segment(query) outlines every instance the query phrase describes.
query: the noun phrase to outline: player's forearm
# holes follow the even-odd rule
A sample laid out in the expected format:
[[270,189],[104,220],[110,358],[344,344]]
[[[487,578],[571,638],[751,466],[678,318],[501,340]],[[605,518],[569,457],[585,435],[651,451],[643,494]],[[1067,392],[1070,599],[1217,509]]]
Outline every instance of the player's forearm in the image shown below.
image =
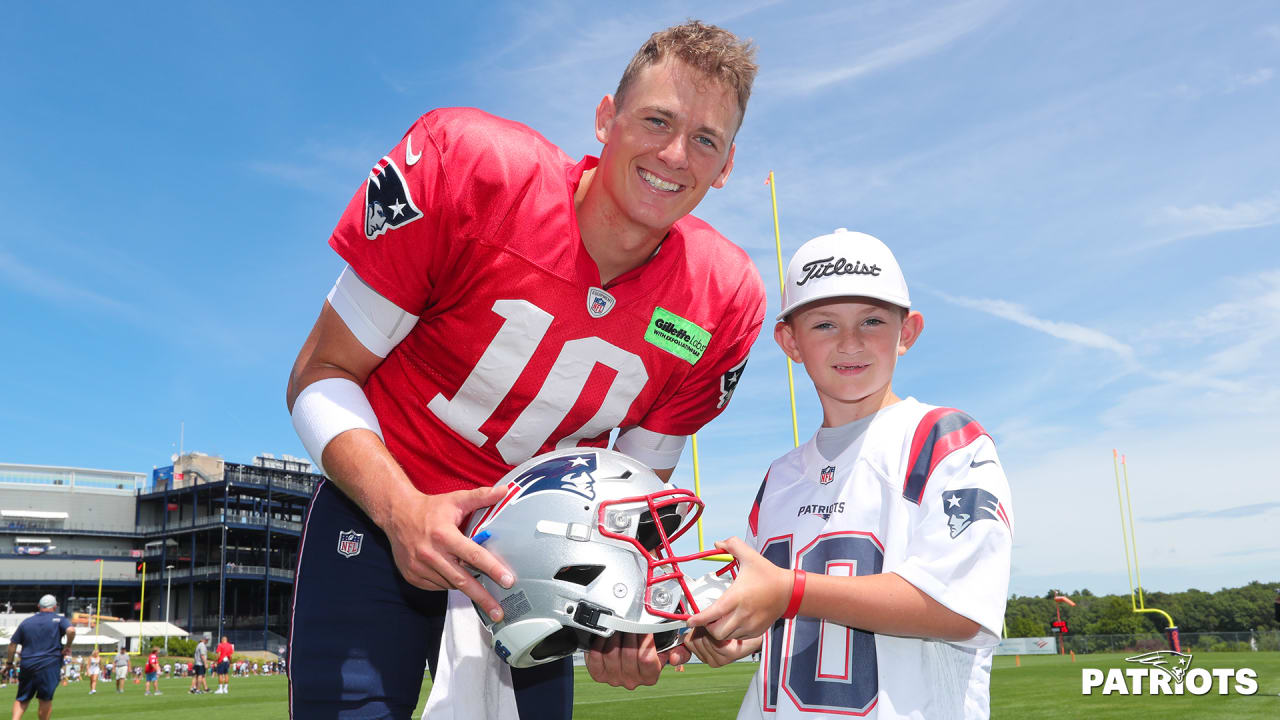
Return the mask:
[[324,448],[322,462],[329,478],[379,526],[385,529],[398,504],[403,505],[403,500],[420,494],[378,436],[370,430],[352,429],[338,435]]
[[950,610],[896,574],[886,573],[855,577],[842,577],[809,573],[798,615],[820,618],[875,633],[953,641],[969,640],[980,630],[977,623]]

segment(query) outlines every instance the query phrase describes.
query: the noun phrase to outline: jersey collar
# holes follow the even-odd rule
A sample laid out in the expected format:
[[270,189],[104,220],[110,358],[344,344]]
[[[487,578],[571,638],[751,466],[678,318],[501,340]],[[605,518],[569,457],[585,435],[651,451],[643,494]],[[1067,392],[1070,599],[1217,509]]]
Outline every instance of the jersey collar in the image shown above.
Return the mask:
[[[584,288],[595,287],[607,290],[623,306],[653,292],[674,269],[684,253],[685,243],[680,221],[673,225],[667,236],[656,251],[646,262],[614,279],[605,288],[600,281],[599,269],[587,251],[583,242],[575,211],[573,226],[576,241],[575,270],[576,279]],[[570,205],[585,172],[597,167],[600,158],[586,154],[580,162],[568,170],[567,175]]]

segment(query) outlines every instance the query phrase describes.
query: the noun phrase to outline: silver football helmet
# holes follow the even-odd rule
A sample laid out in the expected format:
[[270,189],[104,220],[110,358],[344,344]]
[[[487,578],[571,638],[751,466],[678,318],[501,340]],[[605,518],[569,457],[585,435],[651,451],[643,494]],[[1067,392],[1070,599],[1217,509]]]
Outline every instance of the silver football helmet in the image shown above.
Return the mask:
[[645,465],[620,453],[596,448],[571,448],[542,454],[514,468],[497,484],[509,490],[498,504],[475,512],[466,534],[506,563],[517,577],[512,587],[506,590],[481,573],[477,577],[503,608],[505,619],[496,623],[476,608],[490,634],[492,648],[512,667],[527,667],[555,660],[589,647],[595,637],[610,637],[614,632],[653,633],[659,651],[676,646],[689,616],[714,601],[732,581],[729,565],[695,579],[686,575],[680,564],[715,554],[717,549],[677,557],[670,544],[692,527],[703,510],[703,502],[690,491],[665,484]]

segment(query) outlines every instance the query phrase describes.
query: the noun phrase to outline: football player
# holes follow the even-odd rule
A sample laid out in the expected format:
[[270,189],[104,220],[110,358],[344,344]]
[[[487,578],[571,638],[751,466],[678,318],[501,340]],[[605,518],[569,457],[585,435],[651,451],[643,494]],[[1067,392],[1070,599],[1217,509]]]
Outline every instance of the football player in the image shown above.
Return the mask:
[[789,266],[774,339],[794,362],[803,364],[814,385],[825,416],[813,439],[774,462],[769,468],[748,519],[751,544],[735,538],[716,544],[740,563],[736,580],[712,606],[689,619],[696,629],[685,644],[714,667],[759,651],[763,659],[740,708],[739,719],[884,718],[976,718],[989,716],[989,682],[993,648],[999,642],[1009,581],[1012,523],[1009,487],[990,435],[966,413],[898,397],[891,386],[896,363],[920,337],[924,318],[911,305],[906,283],[896,259],[882,241],[865,234],[840,231],[811,240],[799,249]]
[[[751,46],[723,29],[693,21],[652,35],[632,60],[614,94],[601,99],[594,118],[601,155],[574,161],[527,126],[471,109],[440,109],[421,116],[375,166],[345,211],[328,243],[346,262],[289,376],[288,401],[296,430],[324,475],[309,510],[298,562],[290,652],[291,711],[296,718],[408,717],[419,696],[424,659],[434,674],[448,589],[455,588],[495,619],[505,611],[467,570],[473,567],[507,588],[512,571],[458,530],[470,513],[502,496],[492,485],[514,466],[540,452],[577,445],[603,447],[617,427],[616,448],[669,477],[688,437],[727,405],[764,317],[764,285],[746,253],[690,213],[711,188],[723,187],[733,167],[735,143],[756,71]],[[510,673],[521,717],[570,717],[572,702],[571,659]],[[629,686],[654,681],[662,663],[649,637],[630,636],[593,651],[592,672],[599,680]]]

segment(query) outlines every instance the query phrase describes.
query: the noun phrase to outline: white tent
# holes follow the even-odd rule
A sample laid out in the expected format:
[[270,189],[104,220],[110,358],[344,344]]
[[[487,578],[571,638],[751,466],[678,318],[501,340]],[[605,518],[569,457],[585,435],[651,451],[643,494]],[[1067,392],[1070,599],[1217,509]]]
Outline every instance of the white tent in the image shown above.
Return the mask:
[[187,637],[190,633],[177,626],[167,622],[105,621],[100,624],[99,630],[102,634],[113,638],[112,642],[120,642],[124,644],[131,650],[137,650],[140,641],[136,638],[143,637],[149,638],[156,637]]

